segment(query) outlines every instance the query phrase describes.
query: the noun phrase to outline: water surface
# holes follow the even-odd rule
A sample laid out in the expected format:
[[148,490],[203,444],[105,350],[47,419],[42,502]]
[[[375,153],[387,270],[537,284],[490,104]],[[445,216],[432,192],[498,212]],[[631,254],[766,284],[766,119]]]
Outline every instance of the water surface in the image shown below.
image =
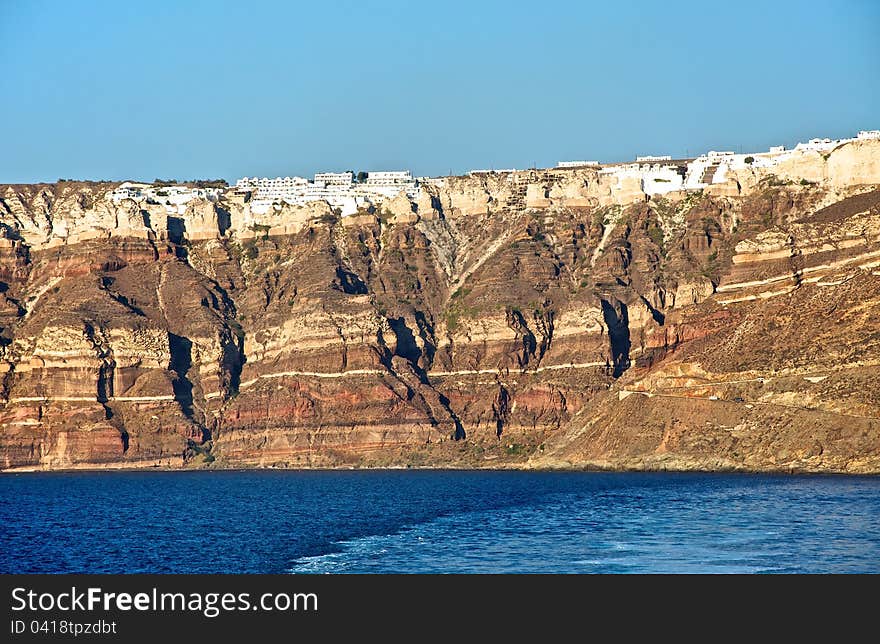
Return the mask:
[[255,472],[135,472],[20,474],[0,476],[0,572],[166,573],[547,572],[880,572],[880,478],[854,477],[679,474],[410,471],[263,471]]

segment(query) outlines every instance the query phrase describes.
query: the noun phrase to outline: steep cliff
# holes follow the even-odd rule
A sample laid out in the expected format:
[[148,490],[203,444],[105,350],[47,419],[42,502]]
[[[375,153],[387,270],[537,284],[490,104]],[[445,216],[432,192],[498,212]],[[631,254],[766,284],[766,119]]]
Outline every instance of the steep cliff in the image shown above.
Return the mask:
[[426,186],[414,204],[399,196],[379,211],[340,218],[323,202],[253,214],[246,196],[192,201],[181,215],[160,205],[108,199],[114,184],[72,183],[0,186],[0,468],[33,468],[181,466],[369,466],[566,467],[789,470],[879,472],[880,461],[880,141],[859,141],[775,169],[733,172],[723,185],[651,199],[637,186],[586,168],[447,177]]

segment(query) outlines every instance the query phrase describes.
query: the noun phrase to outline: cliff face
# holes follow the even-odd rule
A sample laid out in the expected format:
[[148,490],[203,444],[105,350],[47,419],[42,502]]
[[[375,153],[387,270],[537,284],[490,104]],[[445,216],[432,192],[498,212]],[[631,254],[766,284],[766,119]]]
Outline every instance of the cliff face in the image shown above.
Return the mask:
[[185,214],[169,214],[163,206],[110,201],[111,184],[0,185],[0,468],[62,468],[66,467],[422,465],[794,470],[880,472],[880,141],[848,143],[825,156],[809,153],[768,175],[749,168],[706,190],[648,199],[638,187],[587,169],[534,171],[446,179],[425,187],[416,204],[397,197],[379,213],[339,218],[323,203],[253,214],[245,197],[190,202]]

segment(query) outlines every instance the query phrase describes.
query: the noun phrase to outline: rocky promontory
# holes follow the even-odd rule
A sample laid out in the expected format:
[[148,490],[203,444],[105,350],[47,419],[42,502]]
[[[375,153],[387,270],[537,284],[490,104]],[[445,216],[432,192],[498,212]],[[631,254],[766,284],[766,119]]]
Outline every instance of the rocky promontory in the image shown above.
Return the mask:
[[851,141],[826,153],[804,153],[774,168],[741,168],[705,189],[647,195],[637,183],[614,179],[594,168],[534,170],[439,178],[423,185],[417,200],[401,195],[375,210],[342,217],[324,202],[279,206],[257,215],[245,195],[230,191],[218,199],[195,199],[173,213],[163,205],[109,198],[118,184],[79,182],[0,186],[0,467],[6,470],[121,467],[260,467],[415,466],[880,472],[880,140]]

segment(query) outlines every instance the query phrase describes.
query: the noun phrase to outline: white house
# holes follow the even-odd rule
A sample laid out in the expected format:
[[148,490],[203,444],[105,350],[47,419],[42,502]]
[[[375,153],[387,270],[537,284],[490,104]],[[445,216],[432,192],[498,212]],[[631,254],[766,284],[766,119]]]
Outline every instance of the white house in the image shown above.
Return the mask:
[[126,182],[115,189],[108,195],[113,202],[117,203],[125,199],[130,199],[139,200],[144,197],[140,188]]
[[380,172],[368,172],[365,183],[354,185],[355,192],[369,198],[380,200],[387,198],[393,198],[403,191],[411,198],[415,198],[418,192],[417,183],[413,178],[410,171],[384,171]]
[[669,166],[653,166],[642,170],[641,175],[641,187],[643,192],[648,195],[663,194],[673,191],[682,190],[684,187],[684,178],[677,170],[677,168]]
[[353,182],[353,173],[351,172],[334,173],[330,172],[324,172],[314,174],[314,184],[331,185],[339,185],[350,186]]
[[222,193],[222,188],[193,188],[183,185],[155,186],[148,184],[141,184],[130,182],[125,182],[109,194],[109,198],[116,203],[126,199],[132,199],[165,206],[168,212],[179,214],[185,212],[186,204],[194,199],[199,198],[216,201]]
[[838,140],[834,140],[827,138],[822,139],[818,138],[814,138],[805,143],[799,143],[794,147],[795,151],[827,151],[832,149],[843,141]]
[[365,183],[368,185],[407,185],[413,183],[413,178],[410,171],[391,171],[371,172],[367,173],[367,177]]

